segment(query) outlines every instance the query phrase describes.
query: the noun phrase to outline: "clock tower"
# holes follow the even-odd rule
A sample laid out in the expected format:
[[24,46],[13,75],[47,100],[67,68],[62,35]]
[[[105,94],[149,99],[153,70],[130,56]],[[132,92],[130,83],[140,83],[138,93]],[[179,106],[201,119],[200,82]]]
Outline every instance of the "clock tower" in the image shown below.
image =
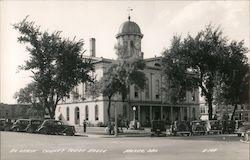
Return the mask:
[[130,20],[130,16],[129,16],[127,21],[121,24],[118,34],[116,36],[117,42],[116,47],[118,54],[118,58],[142,58],[143,60],[143,52],[141,52],[141,39],[143,38],[143,34],[141,32],[140,28],[135,22],[131,21]]

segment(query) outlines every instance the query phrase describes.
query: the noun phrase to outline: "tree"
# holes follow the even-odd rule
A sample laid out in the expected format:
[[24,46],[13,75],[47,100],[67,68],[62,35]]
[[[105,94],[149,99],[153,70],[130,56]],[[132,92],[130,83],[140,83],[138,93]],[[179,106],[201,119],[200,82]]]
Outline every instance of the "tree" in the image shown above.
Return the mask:
[[[228,67],[226,61],[229,59],[225,58],[230,54],[234,55],[238,53],[229,45],[226,37],[223,37],[222,30],[218,27],[216,28],[209,24],[205,29],[201,31],[194,37],[190,35],[183,39],[179,36],[174,36],[171,44],[170,48],[164,51],[163,55],[164,55],[163,59],[164,71],[166,78],[176,83],[180,84],[181,88],[185,90],[191,90],[192,88],[201,87],[201,95],[204,96],[206,101],[208,105],[209,119],[212,119],[214,97],[215,90],[217,86],[218,82],[223,74],[228,74],[223,71]],[[239,48],[244,55],[246,52],[245,47],[238,45]]]
[[42,118],[44,115],[44,108],[42,108],[42,104],[40,102],[38,98],[37,87],[36,83],[34,81],[33,83],[29,83],[25,88],[21,88],[18,92],[15,93],[14,98],[18,100],[16,101],[20,104],[31,104],[31,108],[30,106],[28,110],[27,109],[27,114],[30,115],[40,115]]
[[249,100],[249,71],[248,60],[245,54],[246,52],[247,54],[247,48],[244,47],[244,43],[243,41],[237,42],[236,41],[232,41],[229,45],[229,51],[225,53],[224,58],[224,62],[225,67],[222,68],[220,72],[221,74],[219,84],[218,82],[219,88],[217,94],[216,100],[218,104],[222,104],[234,106],[233,112],[231,118],[231,120],[233,120],[235,112],[237,105],[241,105],[248,104]]
[[73,88],[81,82],[91,81],[92,79],[88,73],[94,69],[90,60],[91,59],[85,59],[81,57],[84,52],[82,49],[84,44],[82,40],[76,41],[74,37],[73,41],[68,38],[62,38],[59,31],[56,31],[51,34],[46,31],[40,31],[40,27],[36,26],[34,22],[28,22],[27,17],[22,21],[12,26],[21,34],[18,38],[18,42],[26,45],[26,49],[30,55],[30,59],[26,61],[24,65],[20,67],[23,70],[28,70],[32,72],[32,76],[33,80],[36,84],[36,92],[37,97],[43,105],[43,108],[47,109],[51,118],[54,118],[55,114],[55,110],[58,103],[63,97],[68,97]]

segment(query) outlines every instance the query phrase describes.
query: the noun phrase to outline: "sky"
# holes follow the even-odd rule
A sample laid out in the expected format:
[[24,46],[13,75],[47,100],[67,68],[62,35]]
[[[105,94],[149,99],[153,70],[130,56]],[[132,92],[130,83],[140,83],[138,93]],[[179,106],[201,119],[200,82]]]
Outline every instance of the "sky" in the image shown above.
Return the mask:
[[220,26],[225,36],[230,40],[245,41],[245,46],[249,48],[250,26],[250,6],[249,1],[193,1],[162,1],[158,0],[138,1],[79,1],[75,0],[71,1],[64,0],[48,1],[37,1],[25,0],[20,1],[10,0],[12,1],[2,0],[0,3],[0,102],[4,103],[13,104],[17,101],[13,98],[14,93],[25,86],[32,80],[30,77],[31,73],[18,70],[18,65],[23,65],[25,60],[29,59],[29,55],[24,45],[17,42],[18,32],[12,28],[12,24],[18,23],[27,16],[29,21],[34,21],[37,25],[41,26],[41,30],[50,32],[58,31],[62,31],[62,36],[71,38],[76,37],[76,39],[83,39],[85,43],[84,47],[85,55],[89,55],[89,38],[96,38],[96,57],[116,58],[114,47],[116,40],[115,36],[118,32],[120,25],[128,19],[128,7],[132,7],[131,20],[138,24],[144,36],[142,40],[142,49],[145,58],[160,56],[164,49],[169,47],[172,37],[177,34],[181,34],[184,38],[188,33],[194,35],[210,23],[216,26]]

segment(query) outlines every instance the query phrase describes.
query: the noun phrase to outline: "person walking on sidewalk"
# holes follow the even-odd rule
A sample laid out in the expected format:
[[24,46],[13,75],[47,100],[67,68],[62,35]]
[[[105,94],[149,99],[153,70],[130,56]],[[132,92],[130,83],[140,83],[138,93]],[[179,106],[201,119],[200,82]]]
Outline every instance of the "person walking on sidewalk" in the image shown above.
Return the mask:
[[83,122],[83,132],[86,133],[87,121],[85,119]]

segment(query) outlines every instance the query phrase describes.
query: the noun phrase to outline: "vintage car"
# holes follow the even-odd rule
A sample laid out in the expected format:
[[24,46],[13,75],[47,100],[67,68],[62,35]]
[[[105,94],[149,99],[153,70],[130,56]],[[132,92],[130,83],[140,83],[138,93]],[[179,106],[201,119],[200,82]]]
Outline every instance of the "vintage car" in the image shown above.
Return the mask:
[[237,129],[240,128],[242,126],[244,126],[242,125],[246,122],[243,120],[236,120],[235,123],[235,131],[239,130]]
[[26,128],[25,131],[29,133],[33,133],[36,132],[36,131],[38,128],[43,122],[43,120],[33,119],[32,118],[29,122],[29,123]]
[[189,123],[190,122],[184,121],[179,121],[181,122],[175,121],[173,126],[172,127],[172,134],[176,136],[177,135],[185,135],[190,136],[191,134],[191,127]]
[[10,131],[11,127],[13,124],[11,120],[9,119],[0,119],[0,131]]
[[19,132],[25,132],[27,127],[29,124],[30,120],[28,119],[18,119],[12,126],[10,130],[12,131]]
[[207,134],[213,133],[214,134],[218,134],[216,133],[221,134],[222,134],[222,129],[223,129],[221,121],[217,120],[207,120],[206,123],[206,130]]
[[5,129],[6,119],[0,119],[0,131],[4,131]]
[[192,129],[191,133],[193,134],[191,135],[205,135],[206,131],[206,129],[205,122],[203,121],[196,120],[198,121],[192,121],[191,123]]
[[239,136],[244,137],[245,133],[249,130],[250,130],[250,122],[244,122],[242,126],[238,128],[236,132],[235,132],[239,137],[241,137]]
[[235,132],[235,121],[231,121],[227,120],[228,121],[222,121],[223,128],[222,131],[223,134],[227,133],[231,134]]
[[165,122],[161,120],[153,120],[151,126],[151,136],[155,135],[159,136],[160,135],[166,136],[166,131]]
[[74,126],[70,126],[65,124],[61,121],[58,120],[48,119],[49,120],[45,120],[37,130],[38,133],[44,134],[48,134],[63,135],[68,135],[72,136],[75,135],[75,131],[76,133]]

